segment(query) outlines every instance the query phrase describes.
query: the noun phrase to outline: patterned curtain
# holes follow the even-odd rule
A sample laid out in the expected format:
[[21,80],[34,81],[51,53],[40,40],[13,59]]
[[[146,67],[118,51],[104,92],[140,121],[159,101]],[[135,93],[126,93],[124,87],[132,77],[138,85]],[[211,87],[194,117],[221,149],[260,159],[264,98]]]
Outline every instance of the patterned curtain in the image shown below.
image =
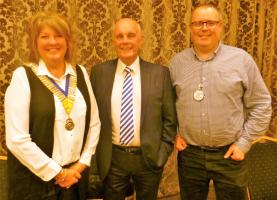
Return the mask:
[[[36,12],[40,10],[54,10],[67,16],[70,20],[75,29],[76,36],[78,37],[78,44],[77,59],[78,63],[85,65],[89,71],[93,65],[115,57],[115,52],[111,43],[111,36],[112,26],[115,20],[123,16],[127,17],[131,17],[137,20],[142,24],[145,35],[145,43],[141,52],[141,56],[145,59],[152,62],[168,65],[170,58],[176,53],[190,46],[190,37],[188,26],[191,13],[191,9],[196,3],[203,2],[208,2],[217,4],[223,14],[224,28],[222,39],[224,43],[243,48],[253,56],[259,67],[262,75],[271,93],[273,101],[273,116],[268,134],[272,136],[277,136],[277,15],[277,0],[209,0],[211,1],[200,0],[97,0],[0,0],[0,84],[1,88],[0,93],[0,155],[6,155],[6,151],[4,135],[5,130],[4,123],[4,110],[3,106],[4,98],[4,94],[12,75],[12,71],[26,59],[27,55],[27,46],[26,27],[28,18]],[[176,167],[166,167],[160,190],[160,194],[167,194],[177,190],[177,182],[168,180],[175,179]],[[171,158],[169,164],[175,162],[175,158]]]

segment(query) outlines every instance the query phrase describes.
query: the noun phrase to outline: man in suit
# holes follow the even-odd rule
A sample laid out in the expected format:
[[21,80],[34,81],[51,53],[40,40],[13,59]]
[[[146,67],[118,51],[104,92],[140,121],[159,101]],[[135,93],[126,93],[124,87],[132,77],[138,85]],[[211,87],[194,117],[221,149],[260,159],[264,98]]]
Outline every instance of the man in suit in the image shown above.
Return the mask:
[[[96,158],[100,176],[104,183],[104,199],[115,200],[123,200],[131,178],[135,187],[137,200],[155,200],[164,165],[172,151],[173,143],[176,133],[176,122],[175,101],[168,68],[147,62],[140,58],[138,54],[144,39],[140,25],[135,21],[129,18],[124,18],[117,21],[114,28],[113,42],[118,58],[93,67],[91,74],[91,81],[98,105],[101,124],[101,130],[100,137],[96,152]],[[127,127],[127,131],[123,129]]]

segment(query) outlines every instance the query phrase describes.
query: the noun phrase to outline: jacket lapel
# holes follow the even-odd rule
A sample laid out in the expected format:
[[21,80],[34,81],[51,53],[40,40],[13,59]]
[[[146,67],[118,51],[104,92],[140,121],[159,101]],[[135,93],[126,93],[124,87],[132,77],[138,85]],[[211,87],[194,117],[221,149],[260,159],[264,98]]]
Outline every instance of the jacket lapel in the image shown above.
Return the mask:
[[117,59],[116,59],[111,62],[111,63],[106,69],[105,74],[105,78],[102,80],[106,80],[103,82],[105,94],[105,106],[107,109],[107,113],[109,121],[110,119],[110,124],[112,124],[111,113],[111,97],[113,86],[115,75],[117,64]]
[[147,67],[147,63],[141,59],[140,60],[140,64],[141,82],[141,115],[140,126],[141,128],[143,123],[144,117],[144,115],[147,108],[148,97],[150,94],[151,87],[150,76],[150,68]]

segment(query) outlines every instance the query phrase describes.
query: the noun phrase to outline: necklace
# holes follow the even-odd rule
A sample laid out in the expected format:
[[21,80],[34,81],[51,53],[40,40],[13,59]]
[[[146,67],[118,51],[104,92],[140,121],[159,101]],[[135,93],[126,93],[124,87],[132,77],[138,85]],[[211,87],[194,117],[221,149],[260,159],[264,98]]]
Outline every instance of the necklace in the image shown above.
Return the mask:
[[203,66],[201,66],[200,79],[200,83],[198,84],[198,88],[194,91],[193,96],[193,98],[194,100],[199,102],[203,100],[205,96],[203,89],[202,74],[203,76]]
[[[61,102],[63,106],[68,117],[65,122],[65,129],[70,131],[75,127],[74,123],[71,117],[70,116],[71,111],[73,107],[75,99],[75,94],[77,86],[77,80],[76,76],[72,76],[68,74],[66,78],[66,83],[65,90],[62,89],[55,81],[55,80],[47,76],[38,76],[38,77],[41,81],[52,93],[56,95]],[[37,74],[37,66],[32,66],[32,70]],[[76,74],[76,69],[74,68],[73,68],[75,72]]]

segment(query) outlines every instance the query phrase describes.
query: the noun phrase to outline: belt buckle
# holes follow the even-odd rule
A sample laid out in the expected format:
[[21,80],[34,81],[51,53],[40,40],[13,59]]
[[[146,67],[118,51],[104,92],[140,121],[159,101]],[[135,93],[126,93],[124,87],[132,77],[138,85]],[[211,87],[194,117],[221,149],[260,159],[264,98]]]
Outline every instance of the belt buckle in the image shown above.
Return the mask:
[[125,148],[125,152],[129,153],[133,153],[133,150],[130,148]]
[[113,146],[121,151],[126,152],[124,153],[135,154],[141,154],[141,149],[138,147],[131,147],[125,146],[115,145]]
[[131,154],[140,154],[141,152],[140,148],[134,147],[130,147],[125,149],[126,151],[127,152]]

